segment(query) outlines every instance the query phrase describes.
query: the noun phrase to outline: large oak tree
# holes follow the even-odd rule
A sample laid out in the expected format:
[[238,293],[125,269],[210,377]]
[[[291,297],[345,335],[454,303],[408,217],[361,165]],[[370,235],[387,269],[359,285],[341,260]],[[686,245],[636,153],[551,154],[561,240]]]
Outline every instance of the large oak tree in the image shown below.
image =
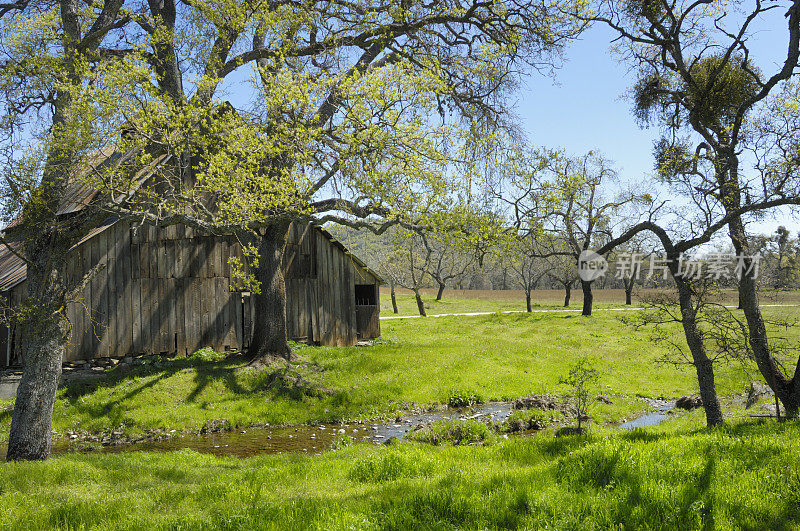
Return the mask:
[[[379,231],[391,224],[413,224],[422,214],[448,206],[456,183],[444,168],[460,163],[459,149],[475,140],[470,123],[497,125],[503,121],[503,99],[521,69],[550,67],[564,41],[583,26],[554,16],[553,4],[449,0],[441,2],[238,1],[151,0],[147,2],[59,0],[23,0],[1,6],[0,85],[4,104],[5,206],[8,219],[19,220],[3,232],[3,239],[28,265],[26,301],[14,315],[21,332],[20,347],[25,368],[14,413],[7,459],[40,459],[49,456],[52,409],[69,327],[62,308],[86,279],[68,279],[63,268],[70,248],[109,215],[161,226],[180,222],[205,232],[239,234],[245,244],[259,291],[253,352],[255,356],[289,356],[285,333],[285,293],[281,266],[285,228],[290,221],[335,221],[357,227],[366,220]],[[250,68],[256,96],[248,104],[222,105],[220,91],[233,74]],[[63,216],[71,186],[87,186],[98,192],[90,207]],[[101,147],[117,152],[102,165],[87,163]],[[145,183],[135,177],[158,161],[155,173]]]

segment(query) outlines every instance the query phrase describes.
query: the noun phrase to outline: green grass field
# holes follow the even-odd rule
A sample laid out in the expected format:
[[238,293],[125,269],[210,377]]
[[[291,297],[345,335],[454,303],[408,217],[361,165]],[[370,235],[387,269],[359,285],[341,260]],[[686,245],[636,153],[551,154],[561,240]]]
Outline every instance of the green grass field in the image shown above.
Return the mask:
[[[645,404],[629,398],[635,395],[672,398],[697,391],[692,367],[658,363],[667,352],[666,347],[652,343],[649,331],[633,329],[612,312],[599,312],[589,319],[573,313],[500,314],[383,321],[383,339],[373,346],[341,348],[299,346],[298,357],[306,363],[298,370],[306,380],[332,391],[324,396],[307,396],[290,387],[275,384],[271,374],[245,368],[245,362],[236,358],[217,362],[180,358],[129,370],[115,369],[99,382],[62,388],[54,412],[54,430],[61,435],[68,430],[90,432],[116,428],[132,435],[148,429],[198,429],[209,419],[225,418],[238,426],[254,423],[291,424],[385,417],[396,414],[404,401],[419,404],[446,403],[451,393],[462,392],[479,395],[486,400],[511,399],[533,393],[562,394],[565,389],[557,382],[576,358],[588,354],[596,357],[601,371],[600,392],[620,398],[596,413],[603,422],[615,422],[645,409]],[[718,389],[721,395],[740,394],[756,376],[753,369],[736,363],[718,367]],[[12,404],[6,401],[0,412],[0,438],[7,439]]]
[[[509,399],[534,393],[562,394],[567,390],[557,382],[579,356],[595,356],[602,375],[596,391],[612,398],[613,404],[595,404],[590,436],[553,438],[553,427],[529,437],[493,438],[485,444],[432,446],[410,441],[387,447],[358,443],[317,456],[291,455],[221,458],[186,450],[172,453],[62,454],[42,463],[0,464],[0,528],[201,529],[280,529],[535,528],[580,529],[639,528],[800,529],[799,424],[756,421],[747,415],[764,409],[744,409],[741,396],[750,382],[759,378],[754,368],[733,362],[717,366],[718,392],[723,395],[728,424],[721,429],[705,430],[701,410],[686,413],[657,427],[625,435],[612,426],[649,408],[638,396],[674,398],[697,391],[692,367],[660,363],[667,347],[653,342],[648,330],[634,330],[614,312],[598,312],[589,319],[574,313],[499,314],[382,321],[383,339],[368,347],[335,348],[298,346],[299,374],[326,393],[315,395],[277,381],[274,374],[247,369],[238,358],[216,361],[199,356],[144,365],[125,371],[114,368],[102,381],[61,389],[54,412],[55,435],[71,430],[93,432],[114,428],[132,435],[153,428],[198,430],[209,419],[225,418],[240,426],[252,423],[293,424],[393,417],[411,404],[445,403],[454,394],[476,394],[487,400]],[[494,311],[509,298],[481,302],[473,297],[452,298],[462,311]],[[0,403],[0,439],[7,439],[13,402]],[[765,308],[766,316],[800,317],[798,308]],[[799,336],[793,327],[780,334],[795,342]]]
[[721,429],[665,428],[626,434],[599,432],[587,437],[553,438],[550,432],[527,438],[513,438],[485,446],[432,446],[409,442],[389,447],[360,444],[312,457],[294,455],[224,458],[184,451],[167,454],[64,455],[42,463],[0,464],[0,527],[7,529],[450,529],[459,528],[482,529],[800,529],[799,424],[735,423]]
[[[437,314],[462,313],[494,311],[522,311],[526,309],[524,291],[518,290],[446,290],[441,301],[435,301],[436,289],[423,289],[422,294],[427,313],[432,315]],[[545,309],[563,309],[564,292],[559,290],[536,290],[532,296],[532,308],[540,310]],[[596,308],[623,307],[625,300],[624,290],[597,290],[595,297]],[[404,289],[396,289],[399,315],[419,315],[412,291]],[[381,287],[381,316],[393,316],[389,288]],[[578,287],[572,290],[569,310],[580,311],[582,303],[582,293]]]

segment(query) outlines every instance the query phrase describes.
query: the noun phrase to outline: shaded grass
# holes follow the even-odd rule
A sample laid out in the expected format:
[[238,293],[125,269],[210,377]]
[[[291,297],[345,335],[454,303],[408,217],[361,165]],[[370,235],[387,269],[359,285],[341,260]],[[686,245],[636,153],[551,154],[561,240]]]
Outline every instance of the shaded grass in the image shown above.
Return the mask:
[[663,429],[659,438],[601,432],[588,436],[553,439],[551,432],[529,438],[512,438],[487,446],[432,446],[409,442],[387,447],[358,444],[315,457],[265,456],[246,459],[218,458],[186,451],[167,454],[65,455],[44,463],[0,464],[0,527],[12,529],[99,527],[105,529],[445,529],[458,528],[653,529],[800,529],[800,477],[795,466],[800,456],[798,423],[775,424],[746,422],[715,429]]

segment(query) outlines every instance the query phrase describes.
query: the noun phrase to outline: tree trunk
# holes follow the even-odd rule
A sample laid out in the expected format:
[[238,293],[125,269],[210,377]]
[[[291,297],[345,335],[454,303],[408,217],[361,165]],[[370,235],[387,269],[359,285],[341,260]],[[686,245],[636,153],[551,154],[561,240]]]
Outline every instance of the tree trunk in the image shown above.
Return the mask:
[[[20,337],[19,347],[24,368],[17,394],[10,429],[7,456],[7,461],[47,459],[51,450],[52,414],[65,351],[69,324],[63,312],[66,305],[67,288],[64,267],[68,251],[78,238],[79,217],[75,218],[73,230],[66,233],[54,227],[57,222],[57,211],[66,190],[67,176],[74,163],[75,154],[71,146],[63,147],[56,141],[56,146],[50,151],[41,182],[36,191],[37,197],[25,205],[22,216],[23,224],[18,227],[23,244],[24,253],[28,260],[26,292],[20,311],[16,316]],[[65,123],[63,111],[70,105],[71,98],[68,92],[58,91],[51,130],[58,131]],[[75,16],[72,6],[62,10],[62,17]],[[68,55],[75,50],[67,50]]]
[[625,304],[627,305],[631,305],[632,303],[632,292],[634,284],[634,283],[633,279],[630,279],[630,283],[628,283],[624,281],[625,291]]
[[424,304],[420,295],[419,290],[415,288],[414,290],[415,298],[420,316],[426,317],[427,316]]
[[[765,325],[758,303],[755,269],[749,255],[749,243],[743,222],[740,216],[735,216],[728,222],[729,234],[736,253],[743,266],[739,271],[738,307],[743,311],[746,319],[750,346],[759,369],[766,382],[774,392],[776,397],[784,404],[787,416],[797,417],[800,398],[800,357],[794,375],[791,379],[787,377],[772,355]],[[728,212],[737,209],[741,204],[741,190],[738,178],[738,158],[735,152],[730,150],[722,153],[721,159],[727,162],[727,171],[720,171],[717,176],[724,198],[723,203]]]
[[564,307],[569,307],[571,294],[571,285],[567,284],[564,285],[565,291]]
[[31,325],[24,327],[20,344],[24,365],[24,370],[17,393],[10,430],[7,455],[7,461],[48,459],[51,451],[51,433],[53,409],[60,377],[65,346],[65,334],[68,329],[65,323],[52,322],[45,325],[39,323],[35,328]]
[[[51,449],[51,432],[53,408],[61,372],[69,325],[61,310],[65,304],[64,273],[50,264],[64,263],[66,244],[60,246],[47,244],[37,248],[29,244],[27,253],[34,265],[29,266],[25,301],[18,325],[21,334],[19,346],[24,366],[23,374],[17,393],[10,430],[7,455],[7,461],[48,459]],[[49,244],[59,238],[58,233],[51,233],[42,238]],[[64,251],[64,255],[58,252],[59,247]]]
[[436,301],[441,301],[443,293],[445,289],[445,284],[440,282],[438,284],[438,290],[436,298]]
[[532,290],[528,289],[525,291],[526,299],[526,304],[527,312],[530,313],[532,312],[531,297],[531,291]]
[[583,295],[583,301],[582,316],[591,316],[592,310],[593,293],[592,292],[592,281],[587,281],[581,280],[581,284]]
[[396,299],[395,286],[393,282],[391,285],[391,290],[390,292],[391,296],[391,300],[393,311],[395,314],[399,313],[398,307]]
[[[800,357],[794,374],[791,379],[787,377],[772,355],[765,325],[760,309],[757,294],[756,280],[752,271],[747,271],[750,263],[746,260],[739,283],[739,308],[743,310],[748,328],[749,343],[758,367],[764,379],[784,406],[786,417],[797,418],[800,402]],[[749,248],[746,233],[740,218],[736,218],[729,223],[730,236],[738,256],[746,257]]]
[[256,279],[260,284],[260,293],[253,294],[254,314],[253,330],[248,355],[253,359],[283,358],[287,360],[291,358],[291,350],[288,346],[286,324],[286,290],[282,259],[285,246],[288,223],[278,223],[266,229],[259,243],[259,265],[254,272]]
[[696,315],[692,300],[689,282],[680,277],[674,278],[677,284],[682,318],[682,324],[687,342],[696,370],[702,403],[705,411],[708,427],[723,423],[723,417],[716,391],[713,367],[713,361],[708,358],[701,335],[697,327]]

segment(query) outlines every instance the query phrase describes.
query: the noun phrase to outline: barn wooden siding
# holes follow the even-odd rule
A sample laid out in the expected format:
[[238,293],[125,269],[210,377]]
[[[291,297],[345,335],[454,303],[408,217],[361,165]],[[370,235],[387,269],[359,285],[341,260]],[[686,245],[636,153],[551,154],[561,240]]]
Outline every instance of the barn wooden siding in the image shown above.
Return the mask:
[[[285,255],[287,306],[287,335],[295,340],[332,346],[352,346],[361,338],[374,338],[380,335],[379,325],[374,325],[368,329],[359,328],[358,313],[369,313],[377,324],[379,308],[379,279],[363,267],[339,244],[332,239],[327,233],[312,225],[293,224],[289,230]],[[373,285],[375,292],[374,305],[367,311],[356,305],[355,285]],[[247,312],[245,327],[249,332],[252,320],[252,306],[249,302],[249,297],[245,297]]]
[[[232,255],[241,259],[241,246],[233,236],[206,236],[181,225],[159,228],[116,222],[97,230],[72,251],[67,266],[70,279],[83,275],[96,266],[100,267],[77,299],[69,303],[67,311],[72,327],[65,361],[142,354],[172,353],[189,354],[206,345],[215,349],[247,348],[252,327],[252,307],[250,295],[231,291],[231,273],[228,260]],[[287,334],[292,339],[325,345],[342,346],[355,344],[359,337],[378,337],[380,328],[359,331],[354,285],[374,284],[377,296],[379,280],[364,268],[325,232],[315,226],[293,224],[288,231],[286,255]],[[12,308],[18,305],[25,288],[24,282],[8,291],[8,303]],[[379,302],[376,297],[374,307],[366,310],[359,305],[359,314],[373,314],[376,324]],[[0,351],[16,361],[5,337],[1,337]]]

